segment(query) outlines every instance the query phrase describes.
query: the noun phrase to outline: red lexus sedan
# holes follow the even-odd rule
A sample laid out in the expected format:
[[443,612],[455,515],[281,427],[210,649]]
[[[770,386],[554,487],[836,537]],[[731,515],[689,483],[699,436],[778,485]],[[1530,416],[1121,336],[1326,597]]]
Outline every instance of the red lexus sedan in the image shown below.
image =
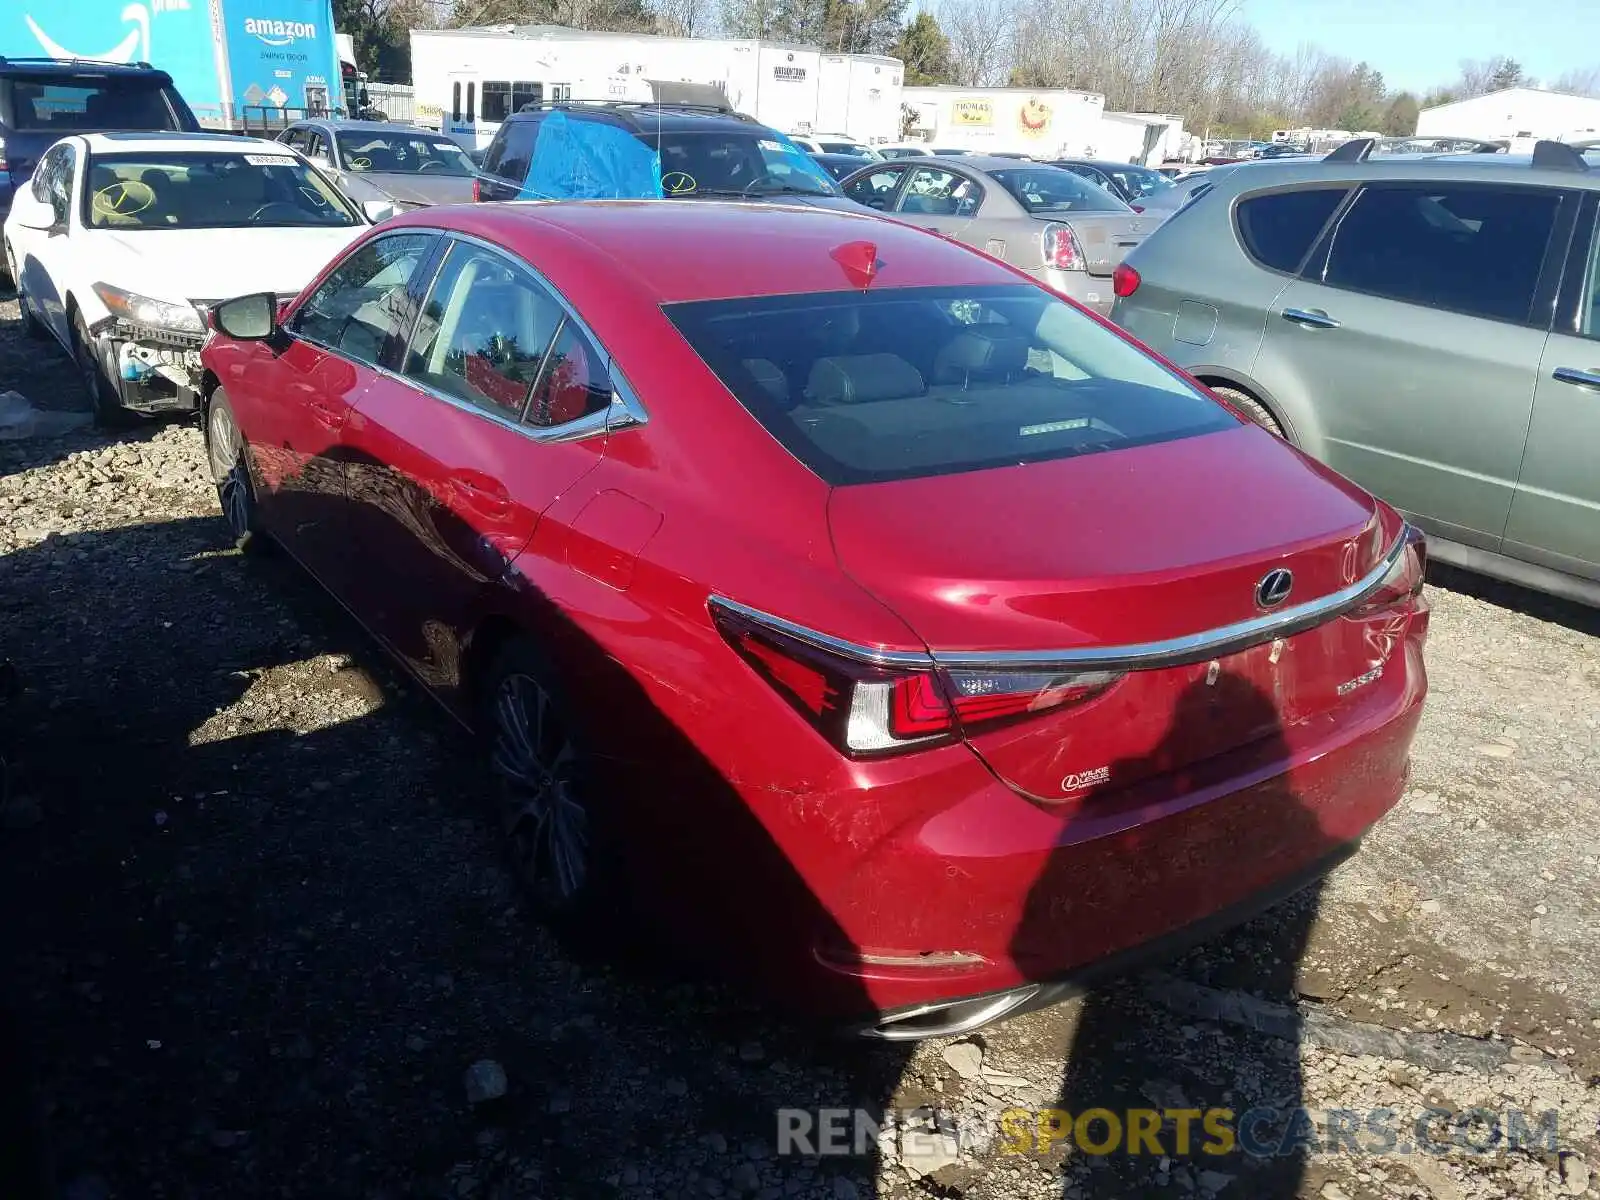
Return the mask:
[[993,259],[930,233],[851,213],[714,203],[589,202],[430,208],[376,226],[293,301],[243,296],[213,309],[205,391],[207,447],[225,515],[243,544],[277,542],[338,597],[450,712],[482,736],[513,859],[543,915],[566,933],[603,938],[637,930],[826,1019],[887,1039],[955,1032],[1046,1002],[1095,972],[1242,918],[1329,869],[1400,796],[1425,692],[1424,544],[1396,512],[1267,433],[1112,327]]

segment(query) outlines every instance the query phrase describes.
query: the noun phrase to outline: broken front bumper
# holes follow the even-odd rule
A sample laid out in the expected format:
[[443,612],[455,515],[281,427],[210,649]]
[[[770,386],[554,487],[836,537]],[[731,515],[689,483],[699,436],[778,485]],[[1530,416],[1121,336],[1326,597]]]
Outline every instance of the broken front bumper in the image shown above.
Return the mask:
[[91,331],[96,340],[98,355],[125,408],[146,413],[192,411],[199,407],[202,366],[199,354],[208,334],[146,326],[120,318],[110,318],[97,324]]

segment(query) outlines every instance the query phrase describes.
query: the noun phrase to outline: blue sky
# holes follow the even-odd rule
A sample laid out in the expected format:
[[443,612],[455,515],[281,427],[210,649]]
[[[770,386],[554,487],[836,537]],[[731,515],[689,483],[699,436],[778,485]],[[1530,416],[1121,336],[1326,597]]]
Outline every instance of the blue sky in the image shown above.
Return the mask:
[[1600,65],[1600,5],[1591,0],[1541,10],[1493,0],[1242,0],[1240,15],[1258,30],[1269,48],[1289,54],[1302,42],[1312,42],[1330,54],[1365,61],[1382,71],[1389,86],[1419,90],[1455,79],[1461,59],[1483,59],[1502,54],[1517,59],[1529,73],[1546,83],[1571,70]]

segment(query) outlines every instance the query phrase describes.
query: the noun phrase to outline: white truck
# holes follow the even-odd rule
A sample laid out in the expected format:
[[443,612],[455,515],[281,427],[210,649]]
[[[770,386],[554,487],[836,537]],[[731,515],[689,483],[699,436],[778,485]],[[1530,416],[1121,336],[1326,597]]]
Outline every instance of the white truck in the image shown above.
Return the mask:
[[651,82],[688,83],[717,87],[732,107],[784,133],[808,134],[816,130],[840,131],[869,144],[899,140],[903,63],[883,56],[825,54],[816,49],[745,39],[695,39],[577,31],[560,26],[498,26],[410,31],[417,123],[436,126],[470,151],[486,148],[504,118],[525,104],[560,100],[649,101],[654,97]]

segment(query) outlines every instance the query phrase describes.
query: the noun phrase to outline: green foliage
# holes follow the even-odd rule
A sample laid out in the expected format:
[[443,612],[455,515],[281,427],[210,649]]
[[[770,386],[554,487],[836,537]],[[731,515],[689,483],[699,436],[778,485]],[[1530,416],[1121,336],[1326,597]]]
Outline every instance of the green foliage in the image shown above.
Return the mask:
[[933,14],[923,10],[907,25],[889,52],[894,57],[901,59],[905,66],[904,83],[909,86],[923,86],[952,82],[954,70],[950,43]]
[[1410,136],[1415,134],[1420,108],[1417,98],[1409,92],[1400,92],[1391,97],[1382,119],[1381,129],[1384,134],[1391,136]]

